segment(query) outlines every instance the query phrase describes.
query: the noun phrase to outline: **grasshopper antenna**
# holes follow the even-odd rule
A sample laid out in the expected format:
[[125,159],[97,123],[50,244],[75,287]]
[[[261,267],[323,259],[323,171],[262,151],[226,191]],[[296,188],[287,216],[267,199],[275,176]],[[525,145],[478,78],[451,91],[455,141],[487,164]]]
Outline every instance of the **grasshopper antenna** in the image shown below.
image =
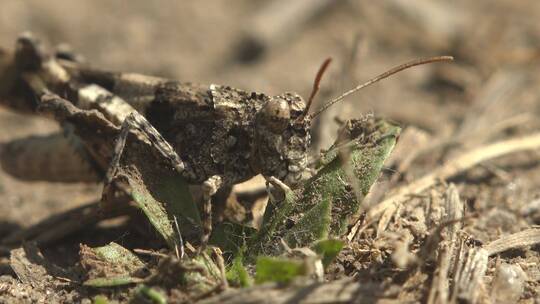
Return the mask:
[[[413,60],[395,67],[383,73],[352,89],[333,99],[325,104],[316,112],[310,115],[312,119],[313,118],[319,115],[327,109],[336,103],[342,100],[348,96],[356,92],[377,82],[401,71],[415,66],[436,62],[453,61],[454,58],[451,56],[438,56],[436,57],[432,57]],[[308,105],[310,104],[308,101]],[[311,102],[311,96],[310,99]]]
[[314,81],[312,90],[305,109],[303,113],[297,118],[297,121],[302,121],[306,116],[307,115],[315,97],[319,90],[320,86],[321,79],[332,60],[332,58],[328,57],[322,64],[319,69],[317,73]]

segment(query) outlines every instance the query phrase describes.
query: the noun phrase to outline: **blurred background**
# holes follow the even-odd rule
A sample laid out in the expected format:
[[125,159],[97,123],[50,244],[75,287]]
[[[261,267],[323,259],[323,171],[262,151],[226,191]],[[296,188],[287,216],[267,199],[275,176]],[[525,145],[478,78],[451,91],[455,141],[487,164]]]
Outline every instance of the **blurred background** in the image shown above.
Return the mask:
[[[418,57],[453,54],[456,62],[429,65],[406,71],[358,93],[323,114],[314,128],[314,151],[326,147],[333,141],[337,127],[335,120],[362,116],[370,113],[396,121],[404,127],[415,127],[427,142],[473,131],[486,132],[496,123],[517,117],[525,120],[511,129],[512,133],[523,133],[538,128],[538,122],[531,118],[539,114],[540,87],[537,76],[540,60],[540,2],[535,0],[510,1],[506,0],[451,1],[409,0],[364,1],[356,0],[266,0],[133,1],[0,0],[0,47],[13,48],[17,36],[24,31],[31,31],[51,46],[72,49],[91,65],[105,69],[162,76],[190,82],[224,84],[248,90],[276,94],[291,90],[308,97],[317,70],[325,58],[331,56],[334,60],[323,80],[317,101],[318,107],[325,101],[393,66]],[[3,201],[1,217],[17,225],[26,226],[51,214],[99,197],[99,186],[20,181],[2,173],[0,177],[0,197]],[[57,130],[57,125],[45,119],[17,114],[0,108],[0,142],[34,134],[46,134]],[[472,139],[472,145],[480,143]]]

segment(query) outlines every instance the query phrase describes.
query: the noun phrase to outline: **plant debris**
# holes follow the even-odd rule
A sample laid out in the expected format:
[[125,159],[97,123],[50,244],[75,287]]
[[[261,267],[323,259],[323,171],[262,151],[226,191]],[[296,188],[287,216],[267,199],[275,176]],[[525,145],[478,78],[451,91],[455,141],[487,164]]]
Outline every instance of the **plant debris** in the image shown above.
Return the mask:
[[[531,303],[540,299],[539,129],[540,33],[535,23],[540,17],[537,1],[525,0],[518,5],[500,0],[458,1],[451,3],[423,0],[370,2],[354,1],[300,1],[292,6],[282,0],[273,0],[264,5],[207,1],[162,3],[156,7],[136,0],[126,5],[113,2],[97,4],[58,0],[48,2],[7,0],[2,2],[0,24],[0,193],[3,211],[0,215],[0,303]],[[295,91],[306,97],[317,94],[298,118],[311,118],[311,151],[306,151],[304,178],[299,184],[276,177],[259,175],[240,186],[227,185],[212,197],[211,236],[205,249],[200,235],[208,229],[207,205],[201,205],[206,190],[173,169],[170,159],[156,152],[153,139],[136,130],[129,133],[116,170],[108,170],[124,120],[138,110],[173,143],[178,141],[193,159],[206,153],[196,142],[217,142],[206,158],[226,167],[233,163],[221,161],[248,138],[240,127],[232,136],[209,137],[204,125],[207,117],[196,117],[189,126],[166,124],[174,114],[165,102],[180,91],[174,78],[193,89],[183,97],[211,105],[210,99],[225,101],[256,89],[251,102],[268,93]],[[422,58],[444,53],[456,58],[451,64],[436,64],[405,72],[352,96],[342,97],[344,92],[386,68],[414,58]],[[233,162],[251,170],[264,162],[295,172],[283,159],[264,157],[258,162]],[[188,142],[169,136],[181,129],[192,135]],[[348,99],[324,110],[335,95]],[[284,121],[265,120],[277,129]],[[317,74],[316,68],[331,55],[332,67],[326,60]],[[149,113],[145,105],[159,100]],[[111,182],[102,190],[107,171]],[[154,91],[160,82],[166,90]]]

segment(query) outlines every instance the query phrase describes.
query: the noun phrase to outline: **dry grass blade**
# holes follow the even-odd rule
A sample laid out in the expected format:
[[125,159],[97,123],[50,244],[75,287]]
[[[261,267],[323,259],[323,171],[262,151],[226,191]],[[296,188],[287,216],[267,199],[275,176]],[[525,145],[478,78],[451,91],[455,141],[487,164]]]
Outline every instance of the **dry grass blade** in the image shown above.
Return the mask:
[[481,292],[485,290],[483,284],[483,279],[487,269],[488,257],[487,251],[481,248],[466,248],[468,247],[462,243],[463,246],[460,255],[461,258],[456,261],[458,270],[455,274],[453,291],[451,297],[451,303],[456,303],[456,299],[464,300],[469,303],[476,303],[476,300],[481,296]]
[[474,149],[448,161],[439,168],[409,184],[398,189],[389,197],[379,204],[373,207],[368,213],[368,218],[371,219],[382,216],[378,226],[379,233],[385,230],[387,225],[398,206],[407,200],[409,196],[419,194],[440,180],[445,180],[465,171],[482,162],[491,159],[512,153],[530,150],[535,150],[540,148],[540,133],[536,133],[531,135],[502,141]]
[[[463,217],[463,211],[464,207],[463,202],[459,199],[459,194],[455,185],[451,184],[447,189],[445,203],[445,213],[444,222],[453,222],[444,229],[444,237],[438,244],[438,257],[437,266],[428,298],[428,303],[447,303],[450,293],[449,278],[451,274],[452,257],[455,255],[456,247],[459,241],[458,232],[462,227],[462,223],[458,220]],[[426,249],[430,250],[432,248],[429,247]]]
[[510,235],[504,236],[486,245],[484,248],[488,253],[489,256],[511,249],[517,248],[521,248],[533,245],[540,243],[540,229],[531,228],[526,230],[515,233]]
[[406,171],[411,164],[419,157],[442,150],[451,146],[456,145],[461,147],[465,146],[469,143],[474,142],[478,146],[487,141],[493,136],[497,134],[500,134],[506,130],[528,124],[534,119],[534,116],[529,113],[521,113],[482,127],[482,128],[475,129],[461,135],[454,135],[437,139],[433,139],[429,144],[411,151],[409,156],[403,164],[399,167],[398,172],[402,173]]

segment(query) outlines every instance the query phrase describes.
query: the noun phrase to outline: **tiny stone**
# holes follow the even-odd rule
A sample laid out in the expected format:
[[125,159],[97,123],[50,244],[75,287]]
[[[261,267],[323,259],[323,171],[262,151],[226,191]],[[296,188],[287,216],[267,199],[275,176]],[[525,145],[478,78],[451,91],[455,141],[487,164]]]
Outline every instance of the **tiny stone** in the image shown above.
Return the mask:
[[492,291],[491,295],[494,303],[514,303],[518,301],[522,294],[526,277],[526,275],[519,265],[514,265],[503,263],[497,268],[494,280],[492,286]]

